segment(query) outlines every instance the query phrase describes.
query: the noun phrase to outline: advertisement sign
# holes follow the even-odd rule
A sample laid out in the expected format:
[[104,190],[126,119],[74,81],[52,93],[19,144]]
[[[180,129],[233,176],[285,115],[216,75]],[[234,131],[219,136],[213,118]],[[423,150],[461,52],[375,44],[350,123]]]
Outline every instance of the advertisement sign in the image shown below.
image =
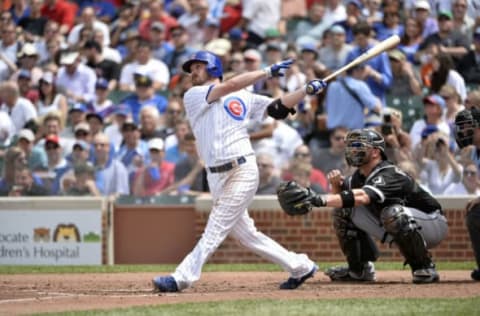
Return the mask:
[[102,210],[56,210],[52,211],[42,210],[33,211],[29,210],[0,210],[0,265],[100,265],[102,261]]

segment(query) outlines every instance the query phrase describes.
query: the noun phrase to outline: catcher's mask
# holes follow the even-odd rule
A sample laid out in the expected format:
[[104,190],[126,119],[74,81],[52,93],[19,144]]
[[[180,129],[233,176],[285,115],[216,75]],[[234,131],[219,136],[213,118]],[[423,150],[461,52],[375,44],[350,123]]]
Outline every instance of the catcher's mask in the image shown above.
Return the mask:
[[380,150],[383,161],[387,159],[385,152],[385,143],[384,139],[380,134],[373,130],[369,129],[358,129],[352,131],[347,134],[346,139],[346,160],[348,164],[355,167],[359,167],[369,162],[369,157],[368,153],[374,148],[378,148]]
[[473,144],[473,140],[474,132],[476,128],[480,127],[480,121],[479,123],[480,114],[479,110],[473,108],[470,110],[463,110],[458,113],[455,118],[455,127],[454,129],[456,142],[461,149],[465,147]]

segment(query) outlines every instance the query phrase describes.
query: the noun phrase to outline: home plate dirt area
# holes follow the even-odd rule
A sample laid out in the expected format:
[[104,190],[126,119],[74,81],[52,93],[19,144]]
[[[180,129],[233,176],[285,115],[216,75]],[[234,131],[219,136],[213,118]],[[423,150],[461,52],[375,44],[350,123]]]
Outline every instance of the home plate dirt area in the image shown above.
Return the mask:
[[159,294],[152,291],[151,280],[155,274],[151,273],[43,274],[29,274],[1,275],[0,280],[0,315],[22,314],[79,310],[123,308],[142,305],[217,301],[241,299],[327,299],[350,298],[451,298],[478,297],[480,294],[480,282],[473,282],[470,278],[470,271],[440,271],[441,282],[435,284],[419,285],[412,284],[409,270],[400,271],[377,271],[377,282],[365,284],[341,283],[332,283],[321,271],[296,290],[291,291],[279,290],[277,286],[289,276],[283,272],[212,272],[204,273],[200,281],[193,287],[180,293]]

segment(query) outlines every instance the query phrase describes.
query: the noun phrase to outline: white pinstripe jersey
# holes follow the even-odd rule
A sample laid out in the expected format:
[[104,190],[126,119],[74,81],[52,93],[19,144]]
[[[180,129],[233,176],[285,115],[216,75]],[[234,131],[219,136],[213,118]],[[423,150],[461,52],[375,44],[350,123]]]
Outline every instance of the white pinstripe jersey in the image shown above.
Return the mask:
[[244,155],[254,154],[247,130],[249,120],[261,120],[265,118],[265,109],[272,102],[271,98],[254,94],[244,89],[230,94],[223,97],[218,100],[208,104],[206,100],[207,94],[212,86],[205,85],[193,87],[186,92],[184,96],[184,104],[187,116],[196,139],[198,153],[207,166],[217,166]]

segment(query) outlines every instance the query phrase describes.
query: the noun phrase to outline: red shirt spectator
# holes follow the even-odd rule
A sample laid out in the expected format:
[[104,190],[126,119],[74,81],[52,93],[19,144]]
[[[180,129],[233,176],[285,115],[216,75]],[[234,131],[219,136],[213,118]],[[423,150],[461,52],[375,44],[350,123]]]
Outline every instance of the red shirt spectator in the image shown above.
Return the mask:
[[76,4],[63,0],[46,0],[41,10],[42,16],[54,21],[60,24],[61,28],[61,33],[64,34],[68,32],[72,28],[74,24],[77,11],[78,8]]
[[146,40],[150,40],[150,34],[151,24],[154,22],[160,22],[164,24],[165,28],[165,39],[168,40],[170,39],[170,29],[174,26],[178,25],[178,21],[163,10],[163,3],[160,1],[153,1],[150,5],[149,10],[150,8],[150,17],[140,22],[138,30],[140,37]]

